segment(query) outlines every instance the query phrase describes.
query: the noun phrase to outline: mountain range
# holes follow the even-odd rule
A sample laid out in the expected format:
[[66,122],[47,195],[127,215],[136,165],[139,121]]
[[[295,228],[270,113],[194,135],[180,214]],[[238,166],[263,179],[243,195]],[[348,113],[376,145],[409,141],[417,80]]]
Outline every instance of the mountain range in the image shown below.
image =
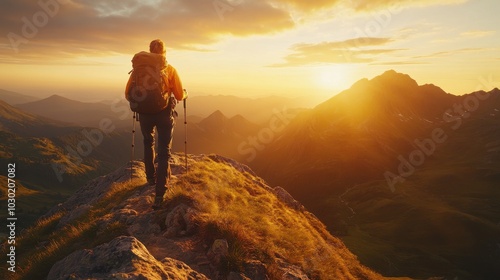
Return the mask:
[[[11,105],[16,107],[28,113],[59,121],[68,123],[72,125],[96,127],[102,119],[110,119],[119,128],[129,128],[132,118],[127,101],[121,96],[112,101],[107,100],[102,102],[82,102],[58,95],[52,95],[46,98],[41,99],[21,94],[0,89],[0,99]],[[197,123],[202,119],[206,118],[216,111],[219,111],[230,118],[239,115],[252,122],[260,125],[267,122],[274,115],[276,110],[282,110],[286,108],[300,111],[312,106],[312,105],[304,101],[305,98],[269,97],[263,98],[245,98],[234,96],[214,95],[212,96],[197,96],[189,97],[187,101],[187,114],[190,119]],[[180,103],[177,109],[179,112],[183,110]]]
[[[118,110],[112,111],[113,107],[111,105],[98,102],[94,103],[76,101],[57,95],[53,95],[47,98],[27,103],[17,104],[16,107],[28,113],[41,116],[55,120],[60,120],[71,124],[72,125],[98,127],[101,120],[104,119],[110,119],[116,124],[121,115]],[[118,126],[130,125],[128,118],[126,123],[125,120],[120,120],[120,125]]]
[[[244,98],[229,96],[196,96],[188,99],[188,112],[187,127],[189,139],[188,148],[190,153],[215,153],[240,160],[246,156],[238,150],[239,145],[258,133],[266,124],[262,121],[269,121],[277,110],[281,110],[285,107],[294,112],[306,110],[286,106],[300,105],[300,102],[290,98],[273,97],[256,99]],[[82,102],[70,99],[57,95],[53,95],[47,98],[16,105],[16,114],[29,114],[46,122],[57,123],[62,127],[67,126],[73,127],[78,126],[99,128],[101,122],[111,122],[116,131],[122,133],[130,133],[132,129],[132,115],[126,101],[121,99],[111,102]],[[177,124],[174,132],[173,151],[184,151],[185,134],[184,115],[177,118]],[[46,130],[42,125],[35,125],[28,130],[31,134],[35,129]],[[142,143],[142,137],[141,133],[136,133],[136,143]],[[142,153],[142,145],[136,145],[137,149],[136,154],[140,157]],[[182,114],[182,104],[178,104],[177,109],[178,113]],[[248,121],[253,118],[256,122]],[[135,123],[137,128],[140,123]]]
[[500,180],[500,90],[481,91],[462,96],[450,95],[435,85],[419,85],[407,75],[390,70],[370,80],[364,79],[310,111],[301,114],[291,121],[279,138],[265,147],[250,165],[271,184],[283,186],[326,224],[331,232],[341,237],[363,263],[386,275],[404,274],[416,278],[426,278],[438,275],[451,279],[497,279],[500,275],[500,193],[498,188]]

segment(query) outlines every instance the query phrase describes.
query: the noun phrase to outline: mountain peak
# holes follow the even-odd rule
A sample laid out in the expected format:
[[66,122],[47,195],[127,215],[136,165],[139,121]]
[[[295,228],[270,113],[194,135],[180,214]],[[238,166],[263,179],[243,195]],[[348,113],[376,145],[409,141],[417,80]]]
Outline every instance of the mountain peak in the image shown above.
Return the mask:
[[[28,251],[35,244],[58,240],[59,248],[72,248],[73,254],[63,255],[57,250],[48,251],[44,256],[50,263],[39,258],[37,253],[23,255],[23,259],[31,263],[31,267],[43,267],[44,271],[36,275],[49,275],[48,279],[57,279],[76,274],[80,277],[106,279],[114,273],[133,277],[138,270],[137,264],[151,273],[185,275],[182,279],[212,279],[231,276],[240,279],[273,279],[277,275],[293,275],[298,279],[310,279],[307,273],[314,272],[314,276],[323,279],[347,279],[355,275],[364,279],[383,279],[379,275],[363,266],[338,238],[331,236],[321,222],[299,204],[282,188],[271,188],[246,166],[230,159],[215,155],[188,155],[189,173],[185,172],[183,155],[174,154],[172,158],[172,176],[169,182],[169,191],[160,209],[156,211],[151,210],[155,188],[147,185],[142,162],[132,162],[110,174],[90,181],[65,202],[52,209],[44,218],[45,223],[39,223],[29,232],[36,240],[23,239],[17,248]],[[94,258],[88,260],[88,252],[93,252]],[[78,236],[73,233],[75,226],[79,228]],[[129,262],[130,258],[138,258],[137,262]],[[126,259],[117,259],[118,254]],[[22,271],[29,274],[34,271]]]
[[225,126],[229,120],[220,110],[216,110],[211,114],[207,117],[198,123],[202,126],[211,129],[219,129]]
[[54,94],[44,99],[43,99],[17,105],[17,107],[24,109],[33,109],[31,108],[50,106],[53,110],[54,106],[60,106],[64,107],[71,106],[79,106],[85,103],[67,98],[60,95]]
[[418,83],[407,74],[397,72],[394,70],[388,70],[382,74],[372,79],[372,81],[386,85],[395,85],[409,87],[418,87]]
[[228,119],[227,118],[220,110],[217,110],[213,112],[208,118],[224,119]]
[[68,98],[57,94],[54,94],[44,99],[45,101],[56,102],[76,102],[80,103],[82,102],[71,99]]

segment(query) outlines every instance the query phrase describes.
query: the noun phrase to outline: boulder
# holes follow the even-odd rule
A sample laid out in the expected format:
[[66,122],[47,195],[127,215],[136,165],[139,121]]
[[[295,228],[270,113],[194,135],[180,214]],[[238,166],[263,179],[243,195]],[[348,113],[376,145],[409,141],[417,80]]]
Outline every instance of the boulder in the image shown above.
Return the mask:
[[207,254],[208,258],[212,263],[215,267],[217,267],[221,264],[222,260],[226,258],[229,254],[229,245],[226,239],[218,239],[213,242],[213,243],[208,253]]
[[188,235],[194,232],[196,225],[195,216],[196,218],[196,210],[189,206],[183,203],[181,203],[171,210],[167,215],[165,222],[167,229],[163,236],[169,238]]
[[304,210],[304,206],[299,202],[292,197],[286,190],[281,187],[278,186],[273,189],[273,191],[277,198],[281,201],[286,205],[293,209],[297,210],[298,211],[302,211]]
[[208,279],[207,277],[193,270],[184,263],[177,260],[169,259],[165,259],[160,262],[153,257],[142,243],[135,238],[130,236],[120,236],[108,243],[97,246],[93,249],[79,250],[69,255],[62,260],[54,264],[49,273],[47,280],[58,279],[138,279],[144,280],[151,279]]

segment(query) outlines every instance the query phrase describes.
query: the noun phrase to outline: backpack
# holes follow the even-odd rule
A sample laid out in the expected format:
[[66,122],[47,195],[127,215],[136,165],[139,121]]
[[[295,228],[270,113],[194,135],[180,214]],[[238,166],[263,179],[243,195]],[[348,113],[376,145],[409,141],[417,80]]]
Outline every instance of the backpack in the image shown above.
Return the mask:
[[166,91],[164,80],[168,79],[166,70],[168,65],[163,55],[143,51],[134,55],[132,62],[133,70],[131,71],[133,76],[127,95],[131,110],[138,113],[147,114],[153,114],[158,113],[167,107],[169,98],[169,95]]

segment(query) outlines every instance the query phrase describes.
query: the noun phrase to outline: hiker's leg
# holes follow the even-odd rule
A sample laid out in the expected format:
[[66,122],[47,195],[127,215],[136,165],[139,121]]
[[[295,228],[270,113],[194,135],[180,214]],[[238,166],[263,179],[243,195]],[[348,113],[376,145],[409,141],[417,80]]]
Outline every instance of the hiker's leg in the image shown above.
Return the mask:
[[170,110],[166,109],[160,113],[162,118],[158,122],[157,128],[158,134],[158,164],[157,171],[156,194],[158,196],[163,197],[164,194],[167,188],[167,179],[169,166],[169,162],[171,149],[172,135],[173,137],[174,119],[171,115]]
[[155,145],[154,136],[154,129],[156,122],[154,116],[141,114],[139,119],[140,121],[141,130],[144,140],[143,139],[144,147],[144,159],[146,176],[149,183],[155,182],[156,174],[154,164],[154,143]]

